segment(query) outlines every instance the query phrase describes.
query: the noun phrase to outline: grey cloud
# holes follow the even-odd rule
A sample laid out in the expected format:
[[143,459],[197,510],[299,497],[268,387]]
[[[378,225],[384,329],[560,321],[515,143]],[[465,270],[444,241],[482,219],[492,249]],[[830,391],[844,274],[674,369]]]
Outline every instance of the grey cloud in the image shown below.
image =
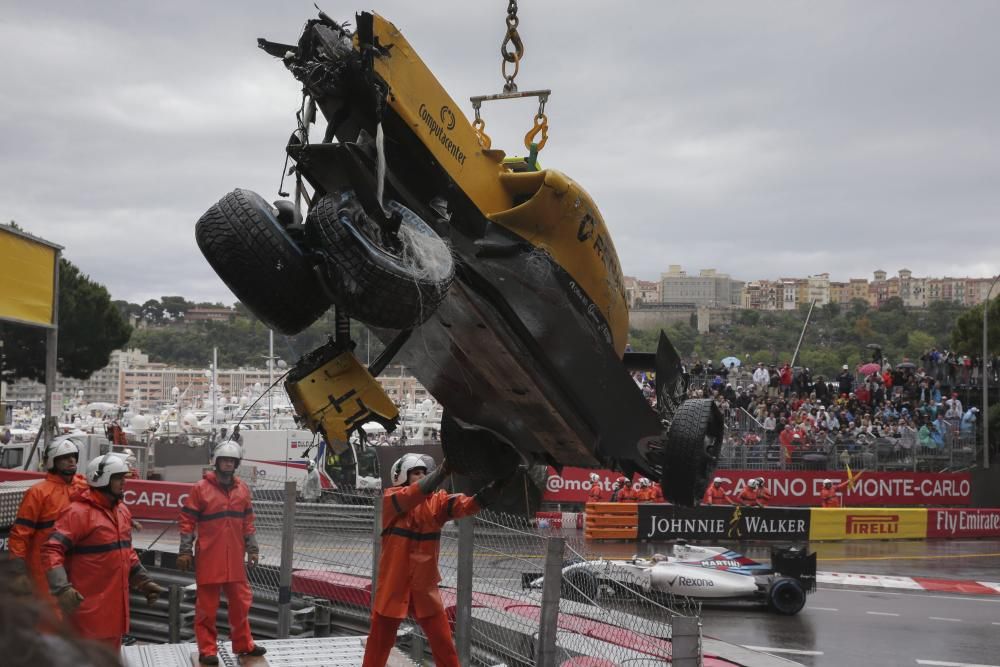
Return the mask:
[[[744,279],[829,272],[838,280],[906,266],[920,275],[989,274],[1000,271],[1000,234],[991,232],[1000,216],[1000,91],[1000,42],[994,38],[1000,6],[993,2],[623,2],[521,2],[521,29],[528,50],[518,80],[522,88],[552,87],[550,140],[542,164],[565,171],[590,191],[609,223],[626,273],[652,279],[673,262],[689,268],[716,267]],[[122,1],[93,3],[20,3],[0,19],[0,59],[13,64],[0,74],[4,94],[0,99],[0,219],[16,219],[29,230],[67,246],[66,254],[119,298],[138,300],[173,293],[206,300],[233,300],[194,246],[193,224],[208,206],[233,187],[248,187],[274,197],[299,90],[280,63],[255,49],[256,37],[292,42],[313,10],[310,2],[137,3]],[[444,0],[432,4],[387,0],[376,8],[399,27],[467,114],[469,96],[500,90],[499,49],[505,4]],[[484,109],[494,142],[516,154],[535,109],[529,102],[511,102]],[[320,3],[334,17],[354,20],[350,4]]]

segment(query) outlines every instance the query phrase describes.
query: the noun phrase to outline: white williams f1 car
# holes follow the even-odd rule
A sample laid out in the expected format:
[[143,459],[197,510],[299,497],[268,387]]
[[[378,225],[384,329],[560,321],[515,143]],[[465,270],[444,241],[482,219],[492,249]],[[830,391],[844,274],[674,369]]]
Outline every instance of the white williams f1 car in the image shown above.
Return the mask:
[[[758,563],[741,554],[722,547],[694,546],[678,541],[673,547],[671,556],[656,554],[651,558],[636,558],[620,560],[602,559],[572,562],[562,569],[562,597],[580,602],[595,602],[602,597],[645,596],[655,598],[690,598],[704,601],[747,600],[765,605],[773,612],[784,615],[796,615],[805,604],[807,594],[815,589],[816,573],[816,556],[799,547],[771,548],[771,565]],[[521,582],[525,588],[540,589],[544,578],[534,573],[523,573]]]

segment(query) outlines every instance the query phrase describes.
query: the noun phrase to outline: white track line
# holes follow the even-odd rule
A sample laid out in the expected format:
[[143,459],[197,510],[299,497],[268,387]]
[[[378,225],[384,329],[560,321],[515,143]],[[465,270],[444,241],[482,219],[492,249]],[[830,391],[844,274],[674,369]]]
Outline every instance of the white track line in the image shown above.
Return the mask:
[[788,654],[810,656],[820,656],[825,654],[820,651],[801,650],[793,649],[757,646],[747,645],[743,645],[744,648],[755,651],[780,654]]
[[898,613],[883,612],[873,611],[866,611],[866,614],[870,615],[883,616],[898,617],[901,615]]
[[832,588],[818,587],[817,590],[821,590],[833,594],[838,594],[842,593],[849,594],[877,595],[913,597],[953,600],[965,602],[986,603],[1000,604],[1000,596],[987,596],[979,597],[970,595],[968,596],[956,596],[936,595],[931,592],[903,592],[880,590],[882,591],[860,590],[856,590],[845,588]]
[[[806,608],[812,610],[828,611],[835,612],[839,611],[839,609],[835,608],[824,607],[814,606],[810,606]],[[995,624],[1000,625],[1000,622]]]
[[916,662],[918,665],[922,665],[940,667],[999,667],[994,665],[977,664],[930,660],[917,659]]
[[962,622],[962,619],[946,617],[927,617],[931,620],[943,621],[952,622]]

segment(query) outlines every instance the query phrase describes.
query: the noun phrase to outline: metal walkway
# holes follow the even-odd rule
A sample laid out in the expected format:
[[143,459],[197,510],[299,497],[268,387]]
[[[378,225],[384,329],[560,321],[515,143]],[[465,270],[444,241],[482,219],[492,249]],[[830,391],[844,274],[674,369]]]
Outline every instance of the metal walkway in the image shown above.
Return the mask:
[[[249,658],[242,661],[233,653],[231,642],[220,642],[218,649],[219,664],[228,667],[235,667],[242,664],[248,667],[355,667],[361,666],[364,653],[363,636],[311,638],[264,640],[255,643],[268,649],[267,654],[260,658]],[[122,661],[125,667],[197,667],[197,646],[193,643],[181,644],[129,646],[122,648]],[[416,664],[404,657],[395,649],[388,665],[394,667],[412,667]]]

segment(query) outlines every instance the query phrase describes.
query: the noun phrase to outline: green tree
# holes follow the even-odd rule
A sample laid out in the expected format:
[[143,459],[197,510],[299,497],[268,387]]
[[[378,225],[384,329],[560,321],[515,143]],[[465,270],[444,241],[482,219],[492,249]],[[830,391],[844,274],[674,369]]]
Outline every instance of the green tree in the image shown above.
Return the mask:
[[[78,268],[63,257],[59,265],[59,322],[57,360],[57,369],[63,376],[86,379],[95,371],[107,365],[112,351],[121,347],[129,340],[131,329],[111,299],[105,287],[91,280],[80,272]],[[45,381],[45,332],[41,328],[19,325],[5,324],[3,330],[7,358],[6,363],[15,376]]]
[[[966,311],[958,317],[951,332],[951,344],[956,351],[963,354],[976,355],[982,355],[983,303]],[[988,349],[991,354],[997,354],[1000,350],[1000,297],[991,300],[989,304],[988,323]]]

